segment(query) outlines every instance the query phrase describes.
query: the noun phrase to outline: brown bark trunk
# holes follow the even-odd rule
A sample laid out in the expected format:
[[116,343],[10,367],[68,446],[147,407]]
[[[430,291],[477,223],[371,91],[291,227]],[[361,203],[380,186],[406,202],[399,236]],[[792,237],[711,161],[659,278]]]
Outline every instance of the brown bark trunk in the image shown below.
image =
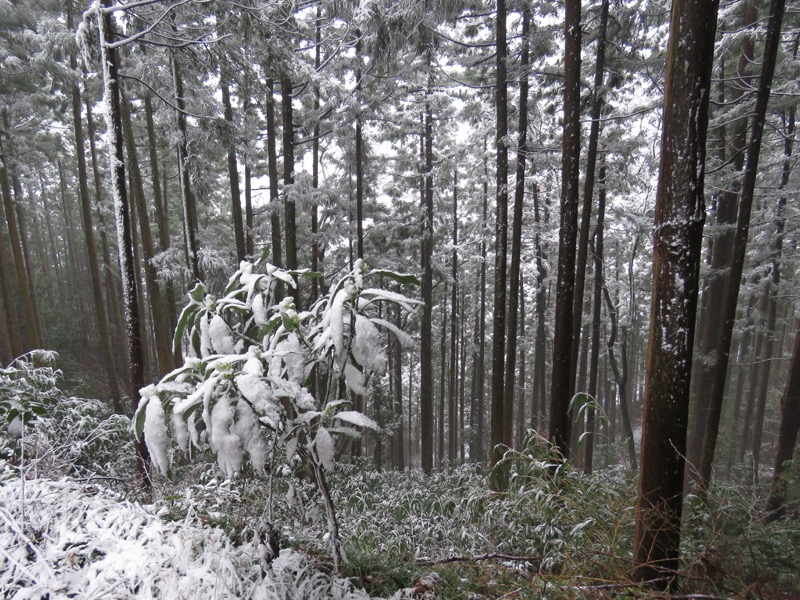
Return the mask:
[[570,455],[569,445],[571,428],[570,411],[571,393],[574,379],[570,368],[573,338],[573,303],[581,304],[584,299],[575,297],[575,254],[579,190],[580,124],[581,4],[578,0],[566,0],[564,29],[565,43],[565,55],[564,106],[560,224],[554,339],[553,343],[549,438],[566,460]]
[[421,286],[421,299],[423,303],[423,310],[421,326],[420,389],[421,451],[421,464],[425,473],[430,474],[433,467],[433,377],[432,344],[432,286],[433,216],[433,120],[430,96],[432,92],[430,78],[429,81],[425,105],[424,130],[422,141],[424,161],[422,209],[423,213],[421,251],[421,267],[423,272]]
[[458,351],[458,330],[459,320],[458,293],[459,289],[458,282],[458,254],[457,250],[458,240],[458,174],[457,169],[454,173],[453,190],[453,247],[451,257],[451,269],[452,283],[451,298],[450,369],[448,408],[448,457],[451,468],[455,466],[457,454],[458,434],[456,413],[457,409],[456,405],[458,380],[457,375]]
[[223,69],[220,75],[220,87],[224,112],[224,117],[227,127],[227,161],[230,186],[231,202],[231,216],[233,224],[237,258],[237,262],[243,261],[247,254],[242,214],[240,185],[236,153],[235,128],[232,105],[230,95],[229,81],[230,75]]
[[678,567],[683,497],[683,476],[685,457],[691,373],[705,209],[703,193],[706,133],[718,5],[717,0],[674,0],[668,48],[660,163],[655,212],[652,295],[645,381],[645,400],[640,477],[634,538],[634,578],[639,581],[660,580],[659,587],[670,587]]

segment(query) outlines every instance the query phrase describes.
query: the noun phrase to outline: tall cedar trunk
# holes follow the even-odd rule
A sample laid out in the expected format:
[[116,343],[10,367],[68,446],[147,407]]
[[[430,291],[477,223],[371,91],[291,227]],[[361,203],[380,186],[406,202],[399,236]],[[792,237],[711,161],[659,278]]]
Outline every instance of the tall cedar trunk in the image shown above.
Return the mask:
[[530,14],[530,8],[523,10],[522,45],[520,64],[520,95],[518,137],[518,149],[516,161],[516,171],[512,233],[511,261],[509,271],[508,322],[507,326],[506,355],[503,410],[503,444],[509,447],[513,447],[513,415],[516,390],[516,367],[518,335],[519,296],[522,292],[520,285],[523,210],[525,182],[525,159],[527,151],[528,101],[528,76],[529,50],[528,45]]
[[231,202],[231,215],[234,230],[237,258],[237,262],[243,261],[247,253],[241,203],[241,195],[236,150],[236,128],[233,118],[233,110],[230,95],[229,80],[230,76],[223,68],[220,75],[220,87],[224,111],[224,117],[227,127],[226,133],[227,157],[227,162],[230,186]]
[[471,460],[482,464],[485,460],[484,437],[484,416],[485,364],[486,312],[486,288],[487,248],[486,239],[488,223],[488,162],[486,158],[486,141],[484,138],[484,156],[483,191],[481,230],[481,257],[479,283],[480,304],[477,314],[475,327],[478,337],[474,359],[475,363],[474,373],[475,381],[473,396],[473,404],[476,415],[470,417],[476,426]]
[[[162,252],[168,250],[171,246],[171,235],[169,226],[168,207],[166,193],[162,194],[159,163],[157,148],[157,141],[153,118],[152,102],[150,94],[145,93],[144,98],[145,115],[148,140],[148,148],[151,171],[151,180],[156,218],[159,235],[159,245]],[[167,314],[170,335],[175,330],[177,323],[175,288],[174,283],[170,280],[165,283]],[[182,364],[180,348],[173,348],[173,365]]]
[[277,161],[277,136],[275,114],[275,103],[273,91],[274,83],[272,79],[267,79],[266,86],[267,95],[266,102],[267,146],[270,207],[271,241],[272,256],[271,263],[278,267],[283,267],[282,239],[279,211],[279,198],[278,183],[279,179]]
[[71,213],[68,201],[66,177],[63,164],[59,159],[58,164],[61,202],[65,225],[64,234],[64,240],[66,261],[65,278],[68,301],[79,308],[76,313],[76,321],[78,322],[82,343],[88,346],[89,340],[85,318],[85,312],[82,308],[84,303],[82,297],[83,288],[78,280],[78,276],[82,273],[78,260],[72,233],[73,229]]
[[525,420],[526,412],[525,408],[526,398],[526,341],[525,334],[526,322],[524,281],[522,273],[520,273],[519,288],[519,331],[520,343],[518,349],[519,378],[516,391],[516,435],[515,442],[517,448],[521,449],[524,439],[526,431]]
[[[129,396],[131,400],[131,411],[135,410],[138,403],[138,392],[144,384],[143,357],[138,300],[139,293],[133,254],[133,243],[126,182],[118,68],[118,57],[116,49],[107,47],[114,42],[112,11],[112,0],[102,0],[101,6],[106,10],[98,12],[98,22],[101,33],[101,63],[103,67],[104,91],[105,96],[111,179],[115,209],[126,318],[130,380]],[[135,442],[137,458],[137,468],[146,488],[151,487],[148,472],[149,456],[143,437]]]
[[32,304],[31,309],[37,334],[36,347],[43,348],[47,347],[44,329],[39,308],[38,295],[36,291],[36,271],[32,262],[28,244],[29,236],[26,225],[25,208],[26,204],[23,200],[23,192],[21,183],[16,169],[12,170],[12,181],[21,241],[23,256],[28,283],[29,293],[32,300]]
[[[730,274],[722,307],[722,327],[713,374],[708,414],[699,465],[698,484],[701,492],[705,493],[710,482],[724,395],[730,349],[745,255],[763,131],[778,49],[785,5],[785,0],[772,0],[770,7],[770,16],[766,37],[762,69],[751,126],[751,137],[748,144],[736,230],[734,240]],[[766,344],[771,351],[771,336]]]
[[362,76],[361,33],[356,29],[357,40],[355,50],[356,65],[355,76],[355,89],[354,93],[356,106],[355,133],[355,156],[356,178],[356,200],[357,254],[358,258],[364,259],[363,213],[364,191],[363,139],[362,128],[362,117],[360,107],[362,83]]
[[[687,465],[686,474],[687,484],[691,475],[690,470],[696,470],[699,463],[709,406],[708,381],[712,378],[713,368],[712,358],[719,344],[722,325],[722,312],[717,308],[722,304],[729,276],[729,268],[731,260],[738,202],[739,175],[744,167],[747,127],[747,119],[742,118],[735,122],[731,145],[731,156],[732,170],[736,175],[731,187],[717,196],[714,214],[718,232],[713,237],[713,247],[708,285],[703,296],[704,314],[698,347],[699,353],[695,360],[691,397],[693,406],[687,445]],[[746,72],[754,62],[754,43],[753,34],[744,37],[738,63],[738,85],[733,86],[732,103],[741,102],[745,90],[750,89],[751,79]],[[757,21],[758,12],[752,1],[744,2],[742,29],[751,29]]]
[[[92,301],[94,305],[102,356],[114,411],[120,414],[124,414],[111,342],[108,315],[103,290],[103,282],[98,261],[89,191],[81,108],[81,97],[78,85],[74,80],[71,86],[71,94],[76,157],[77,163],[82,222],[92,287]],[[67,27],[71,32],[74,27],[72,2],[67,2]],[[70,67],[74,73],[77,69],[77,61],[74,54],[70,53]]]
[[156,268],[153,259],[155,255],[155,247],[144,192],[143,180],[141,175],[130,112],[130,105],[123,93],[121,106],[122,110],[121,115],[125,139],[130,177],[132,182],[131,195],[135,204],[136,223],[140,233],[143,256],[142,264],[145,276],[145,286],[149,300],[150,316],[152,323],[159,377],[165,375],[174,369],[172,346],[172,337],[170,333]]
[[[20,302],[22,322],[25,334],[21,336],[21,346],[23,352],[40,346],[39,341],[39,335],[33,301],[30,289],[16,212],[11,193],[8,170],[5,166],[0,168],[0,175],[5,215],[11,249],[11,257],[10,266],[12,266]],[[0,155],[3,165],[10,165],[8,149],[0,142]]]
[[664,584],[664,574],[676,571],[678,567],[690,382],[704,219],[704,169],[709,97],[718,5],[717,0],[676,0],[673,4],[667,59],[660,166],[656,200],[649,344],[646,357],[645,391],[640,478],[634,539],[634,576],[639,581],[659,580],[664,587],[673,584],[671,576]]
[[447,291],[448,284],[445,280],[443,296],[444,300],[442,303],[442,313],[440,351],[440,377],[438,413],[437,424],[438,429],[437,446],[437,469],[442,470],[444,461],[444,441],[445,437],[444,432],[446,395],[446,374],[447,370],[446,359],[447,326],[448,322]]
[[[597,391],[601,317],[601,299],[603,275],[604,231],[604,218],[606,193],[605,186],[605,161],[601,159],[598,177],[599,183],[597,213],[597,224],[595,229],[593,246],[594,264],[593,313],[591,328],[591,354],[589,362],[589,371],[588,392],[591,402],[599,404]],[[585,442],[584,472],[588,474],[592,473],[595,438],[595,411],[591,403],[587,411],[587,429],[588,435]]]
[[191,185],[188,162],[188,142],[183,82],[176,54],[173,49],[171,61],[176,108],[176,119],[179,136],[178,145],[178,160],[184,218],[185,251],[192,279],[196,281],[203,279],[199,263],[197,236],[198,228],[195,199],[191,189]]
[[[100,243],[103,261],[103,268],[105,275],[105,292],[115,348],[123,348],[126,342],[122,338],[125,329],[120,302],[121,288],[116,274],[114,262],[112,258],[105,219],[102,212],[103,198],[103,188],[96,145],[95,125],[92,110],[92,101],[87,97],[85,101],[87,124],[87,133],[91,155],[93,176],[95,192],[95,201],[94,208],[100,234]],[[118,377],[125,378],[127,369],[122,362],[123,352],[118,352],[117,362],[118,372]],[[48,228],[50,226],[48,212]]]
[[466,459],[466,449],[464,435],[465,430],[466,394],[466,375],[467,353],[467,320],[465,316],[467,313],[466,293],[463,293],[459,301],[461,305],[460,313],[459,360],[460,369],[459,382],[459,416],[458,427],[461,434],[458,439],[459,451],[459,457],[461,464],[464,464]]
[[[320,126],[320,89],[319,85],[314,85],[314,117],[315,115],[312,146],[312,185],[314,192],[311,205],[311,270],[315,273],[320,272],[318,197],[317,192],[319,188]],[[321,64],[321,49],[322,43],[321,32],[322,24],[321,5],[317,5],[315,32],[315,71],[319,72]],[[320,296],[320,282],[316,276],[312,281],[311,304]],[[402,470],[402,455],[398,455],[401,461],[397,462],[398,456],[395,452],[396,465]],[[397,379],[395,384],[399,389],[402,383]],[[399,435],[402,442],[402,424]],[[400,402],[402,405],[402,395],[400,395]]]
[[766,502],[767,520],[772,522],[785,514],[785,505],[787,490],[787,481],[784,473],[786,461],[792,460],[800,427],[800,321],[797,321],[791,360],[789,367],[789,374],[781,401],[780,424],[772,483],[769,495]]
[[423,272],[421,286],[421,299],[423,303],[423,309],[421,325],[420,390],[421,451],[421,465],[425,473],[430,474],[433,467],[433,382],[432,337],[432,281],[433,221],[433,148],[432,144],[433,128],[433,120],[431,104],[432,81],[429,77],[425,106],[423,142],[424,157],[422,210],[423,214],[421,242],[421,267]]
[[[282,112],[283,128],[283,168],[284,190],[284,216],[286,255],[286,266],[290,271],[298,268],[296,213],[295,200],[291,187],[294,183],[294,136],[292,94],[293,87],[290,79],[284,77],[281,81]],[[290,292],[295,302],[296,307],[299,311],[301,307],[300,293],[298,281],[298,287],[293,288]]]
[[[9,359],[19,356],[27,350],[24,345],[19,327],[22,319],[18,313],[19,304],[16,299],[13,282],[16,274],[10,246],[10,238],[8,234],[7,221],[5,214],[5,203],[6,190],[5,185],[1,191],[4,200],[0,204],[0,278],[2,282],[3,302],[5,306],[4,321],[8,326],[8,333],[11,357]],[[4,170],[0,174],[0,178],[4,179]]]
[[458,439],[457,416],[457,409],[456,404],[458,380],[457,374],[458,354],[458,330],[459,320],[458,293],[459,289],[458,282],[458,254],[457,250],[458,238],[458,170],[454,171],[453,190],[453,247],[451,257],[451,274],[452,278],[451,305],[450,362],[448,408],[448,459],[452,468],[456,463]]
[[[508,178],[507,75],[506,4],[505,0],[497,0],[496,25],[496,69],[495,92],[496,114],[496,212],[495,235],[495,274],[492,349],[491,426],[490,438],[491,456],[491,465],[494,466],[503,456],[502,446],[506,439],[504,428],[505,420],[504,411],[505,389],[504,385],[505,365],[507,270],[507,258]],[[503,481],[493,481],[492,485],[496,489],[498,483],[502,485]]]
[[[402,369],[402,357],[400,339],[394,338],[391,348],[393,359],[392,365],[393,373],[394,411],[394,415],[397,422],[397,429],[394,436],[394,467],[399,470],[403,471],[406,465],[404,453],[405,443],[404,444],[405,432],[403,421]],[[400,307],[396,305],[394,313],[394,324],[398,329],[402,326]]]
[[[357,37],[355,52],[356,65],[355,76],[355,89],[354,93],[356,106],[355,133],[355,158],[356,192],[356,223],[357,239],[356,252],[359,259],[364,259],[363,205],[364,201],[364,174],[363,151],[362,116],[360,108],[362,77],[361,35],[357,28],[355,33]],[[363,395],[355,395],[355,410],[364,413],[365,408]],[[360,455],[362,451],[361,444],[361,439],[355,439],[353,445],[354,455]]]
[[538,431],[544,424],[546,389],[546,331],[545,327],[546,317],[547,290],[545,283],[546,278],[545,259],[541,237],[541,223],[538,188],[534,183],[533,190],[534,218],[535,226],[534,241],[536,257],[536,293],[535,297],[536,323],[536,330],[534,344],[534,359],[533,388],[531,412],[531,425],[533,429]]
[[606,36],[609,7],[609,0],[601,0],[597,37],[596,61],[591,109],[591,121],[588,144],[586,170],[582,208],[577,250],[574,301],[572,320],[571,368],[573,386],[575,379],[579,346],[587,263],[592,204],[600,126],[600,117],[604,102],[603,93]]
[[564,107],[559,247],[551,389],[549,438],[564,457],[569,459],[571,384],[571,359],[573,331],[573,302],[582,303],[582,298],[576,298],[574,293],[576,259],[575,254],[579,188],[580,129],[581,0],[565,0]]
[[[750,447],[752,423],[755,404],[756,388],[755,382],[757,381],[758,366],[763,359],[762,352],[764,337],[762,332],[758,331],[755,334],[755,341],[752,361],[747,370],[748,380],[747,398],[745,407],[744,418],[742,419],[743,427],[738,453],[738,461],[743,462],[746,451]],[[759,312],[763,312],[764,304],[766,297],[762,296],[759,308]]]

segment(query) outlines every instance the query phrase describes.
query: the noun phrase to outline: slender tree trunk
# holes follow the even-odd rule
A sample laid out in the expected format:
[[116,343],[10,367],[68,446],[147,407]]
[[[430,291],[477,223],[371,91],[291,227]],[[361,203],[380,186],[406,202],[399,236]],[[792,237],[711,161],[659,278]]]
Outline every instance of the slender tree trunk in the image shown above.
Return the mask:
[[[113,407],[116,413],[125,414],[121,397],[112,347],[108,316],[103,291],[103,282],[98,261],[90,201],[81,109],[81,97],[77,82],[73,82],[71,92],[75,147],[77,162],[82,222],[92,287],[92,294],[102,354]],[[67,27],[71,32],[74,28],[72,3],[67,1]],[[70,69],[77,71],[77,59],[71,52],[70,57]]]
[[[733,330],[749,229],[750,216],[754,194],[763,131],[778,49],[785,5],[785,0],[772,0],[770,7],[770,17],[767,31],[762,69],[751,128],[751,137],[748,145],[736,231],[734,238],[730,277],[727,283],[724,303],[721,310],[723,326],[720,336],[712,382],[709,408],[699,466],[698,483],[700,492],[706,494],[710,482],[720,420]],[[768,351],[772,343],[768,340]]]
[[[723,303],[725,291],[728,284],[738,203],[739,175],[744,167],[745,153],[747,141],[747,119],[741,118],[735,123],[731,144],[731,159],[733,172],[737,175],[731,187],[717,196],[714,215],[719,232],[712,237],[713,245],[708,286],[703,296],[704,312],[703,324],[692,382],[692,402],[693,406],[687,450],[687,467],[686,471],[687,485],[693,470],[698,469],[709,408],[708,382],[713,376],[713,357],[719,344],[722,327],[722,312],[718,307]],[[741,102],[744,92],[751,87],[751,77],[746,73],[754,61],[754,41],[752,33],[743,37],[741,52],[738,62],[738,82],[733,87],[733,103]],[[752,1],[748,0],[743,5],[742,28],[746,30],[754,27],[759,13]]]
[[275,114],[275,103],[273,91],[274,81],[268,78],[266,85],[267,89],[266,108],[268,166],[270,194],[270,211],[272,258],[271,263],[278,267],[283,267],[282,240],[280,218],[278,209],[279,205],[277,153],[276,149],[277,143],[277,138]]
[[[283,164],[284,186],[284,215],[286,254],[286,265],[289,270],[298,270],[296,214],[295,199],[291,187],[294,183],[294,132],[292,98],[293,85],[290,79],[284,78],[281,82],[282,114],[283,124],[283,154],[284,160]],[[299,286],[290,290],[296,306],[300,311],[301,305]]]
[[564,32],[565,40],[565,63],[562,175],[559,246],[554,340],[553,349],[549,437],[563,457],[568,460],[570,453],[569,445],[571,425],[570,412],[572,374],[570,366],[573,339],[573,303],[582,303],[582,299],[575,296],[575,249],[576,243],[579,184],[580,132],[581,0],[566,0]]
[[[451,298],[450,369],[448,407],[448,457],[451,469],[456,463],[458,439],[456,398],[458,381],[457,374],[458,357],[457,353],[458,347],[458,328],[459,320],[458,293],[459,289],[458,280],[458,171],[455,169],[453,183],[453,247],[451,257],[451,269],[452,283]],[[441,350],[444,352],[444,345]]]
[[534,242],[536,257],[536,293],[535,297],[536,311],[536,330],[534,344],[534,377],[531,413],[531,425],[533,429],[538,431],[540,426],[544,427],[544,412],[546,393],[546,331],[545,327],[547,298],[545,260],[541,239],[541,223],[539,205],[538,187],[534,183],[533,190],[534,218],[535,224]]
[[503,444],[509,447],[513,447],[514,400],[516,393],[516,365],[518,337],[519,296],[523,291],[521,287],[521,259],[523,211],[525,184],[525,163],[527,148],[528,106],[528,78],[529,50],[528,45],[530,14],[530,8],[523,9],[522,46],[520,62],[520,97],[515,189],[512,237],[511,262],[509,272],[508,318],[503,410]]
[[130,105],[123,93],[121,101],[121,115],[126,146],[130,178],[132,182],[131,195],[135,204],[136,221],[141,237],[146,292],[149,299],[150,316],[152,323],[159,377],[171,372],[175,366],[173,361],[172,340],[162,298],[161,289],[153,259],[155,255],[155,246],[145,199],[143,183],[131,120]]
[[690,383],[705,210],[704,203],[704,169],[709,97],[718,5],[717,0],[674,0],[668,48],[659,180],[656,197],[650,331],[645,378],[645,400],[640,477],[634,538],[634,578],[640,581],[658,580],[659,587],[671,587],[678,566],[683,498],[683,479],[689,406]]
[[521,341],[518,346],[519,352],[518,365],[519,363],[519,380],[517,386],[517,395],[516,404],[517,408],[516,421],[516,447],[521,450],[526,432],[525,421],[526,385],[526,348],[527,344],[525,334],[526,322],[524,281],[522,273],[520,273],[519,308],[519,336]]
[[422,274],[421,297],[423,308],[421,327],[420,392],[421,449],[422,469],[429,475],[433,467],[433,377],[432,344],[432,286],[433,216],[433,120],[431,104],[432,82],[429,78],[425,107],[423,141],[424,167],[423,176],[424,188],[422,208],[423,213],[421,250]]
[[[506,422],[505,414],[505,389],[504,385],[507,324],[506,314],[508,233],[507,229],[508,195],[508,136],[507,59],[506,19],[507,13],[505,0],[497,0],[496,23],[496,71],[495,92],[496,114],[496,212],[495,235],[495,275],[492,346],[491,428],[490,439],[492,467],[503,457],[503,445],[507,438],[503,428]],[[491,484],[494,489],[504,486],[506,478],[501,476],[501,481],[493,480]],[[513,413],[513,409],[508,409],[509,414]]]
[[[315,194],[312,200],[311,211],[311,270],[317,274],[320,270],[318,196],[316,195],[319,188],[320,124],[320,90],[319,85],[314,85],[314,113],[315,117],[312,146],[312,186]],[[315,71],[319,72],[321,64],[321,51],[322,41],[321,34],[322,8],[318,3],[316,15],[315,38]],[[312,296],[310,304],[320,296],[320,281],[315,276],[312,280]],[[395,453],[396,467],[403,469],[402,454]],[[396,379],[396,386],[401,387],[400,379]],[[402,423],[399,435],[402,443]],[[402,393],[399,397],[402,406]]]
[[176,118],[179,137],[178,146],[178,160],[184,217],[184,231],[186,242],[186,252],[191,276],[194,281],[199,281],[203,278],[199,263],[197,236],[198,226],[195,199],[191,189],[188,161],[188,142],[185,107],[183,82],[178,61],[173,50],[171,61],[176,107]]
[[[126,314],[126,318],[131,387],[129,391],[132,411],[136,409],[138,402],[138,392],[144,384],[143,357],[138,300],[139,293],[133,254],[133,246],[126,181],[119,81],[117,51],[109,45],[114,43],[113,22],[111,8],[113,0],[102,0],[101,6],[106,9],[97,13],[101,38],[101,61],[105,86],[105,99],[107,110],[107,129],[109,145],[111,180],[118,226],[117,230]],[[136,442],[137,466],[144,485],[149,489],[150,481],[148,473],[149,457],[143,437]]]
[[[23,352],[38,346],[39,335],[33,301],[30,290],[27,271],[24,259],[16,212],[12,198],[7,169],[0,166],[0,185],[2,185],[2,193],[7,227],[11,249],[12,260],[8,262],[13,268],[13,272],[16,278],[17,290],[20,300],[22,323],[25,332],[21,344]],[[7,150],[0,142],[0,155],[3,165],[9,165]]]
[[486,239],[488,224],[488,162],[486,158],[486,141],[484,138],[484,166],[481,241],[481,258],[479,286],[480,290],[480,306],[476,327],[479,331],[479,340],[477,352],[475,358],[476,362],[475,373],[476,382],[474,396],[476,431],[474,446],[474,455],[470,459],[482,464],[486,458],[484,443],[485,430],[484,426],[485,420],[484,398],[485,382],[485,350],[486,328],[486,280],[487,248]]
[[[401,471],[405,469],[406,463],[404,454],[405,442],[405,429],[403,423],[402,368],[402,360],[401,345],[399,339],[394,339],[393,345],[391,346],[393,354],[393,377],[394,385],[393,389],[394,395],[394,414],[398,424],[398,428],[395,434],[394,443],[394,453],[395,467]],[[401,315],[399,306],[395,306],[395,318],[394,323],[396,327],[401,328]]]
[[601,111],[604,104],[603,88],[606,36],[609,7],[609,0],[601,0],[597,37],[596,60],[591,110],[591,122],[588,142],[586,172],[576,262],[575,287],[575,297],[572,316],[572,332],[571,361],[572,381],[575,381],[581,326],[591,217],[598,144],[599,140]]
[[224,111],[224,118],[228,127],[227,132],[229,139],[227,139],[227,159],[231,198],[231,213],[235,238],[237,262],[243,261],[247,254],[241,204],[241,195],[236,150],[236,126],[234,122],[232,105],[230,95],[229,81],[230,75],[223,69],[220,75],[220,87]]
[[[604,227],[605,198],[606,194],[605,185],[605,162],[602,158],[598,176],[599,182],[597,214],[597,223],[594,235],[593,251],[594,257],[594,271],[593,312],[591,331],[591,354],[589,368],[589,374],[588,393],[593,403],[598,403],[598,375],[601,317],[601,299],[603,275]],[[592,474],[595,439],[595,411],[591,404],[587,412],[587,429],[588,435],[585,441],[584,472],[588,474]]]

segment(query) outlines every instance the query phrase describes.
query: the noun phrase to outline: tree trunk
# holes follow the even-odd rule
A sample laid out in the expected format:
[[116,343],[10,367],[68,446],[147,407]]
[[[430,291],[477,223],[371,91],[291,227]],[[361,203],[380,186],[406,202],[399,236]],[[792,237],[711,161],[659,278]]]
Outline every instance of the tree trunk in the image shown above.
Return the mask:
[[173,49],[171,61],[176,108],[176,118],[179,137],[178,144],[178,160],[184,218],[184,231],[186,243],[185,247],[189,269],[193,280],[198,282],[203,278],[199,263],[197,236],[198,228],[195,199],[191,189],[188,161],[188,143],[183,82],[178,61]]
[[[79,190],[82,220],[92,287],[92,301],[94,305],[101,349],[114,411],[120,414],[124,413],[112,348],[108,316],[103,291],[103,283],[98,262],[89,191],[81,109],[81,96],[77,82],[73,82],[71,88],[72,111],[78,172]],[[67,2],[67,27],[71,32],[74,28],[72,2]],[[74,54],[70,53],[70,69],[77,71],[77,60]]]
[[524,292],[521,288],[521,262],[522,228],[525,180],[525,159],[527,151],[528,104],[528,82],[530,9],[526,8],[523,12],[522,33],[522,46],[520,62],[520,96],[515,191],[512,236],[511,260],[509,274],[508,318],[503,410],[503,444],[509,447],[513,446],[514,401],[516,393],[516,367],[518,336],[519,296]]
[[484,446],[484,437],[485,433],[484,422],[485,361],[486,315],[486,274],[487,252],[486,238],[488,223],[488,162],[486,156],[486,139],[484,139],[484,165],[481,240],[481,257],[479,287],[480,299],[480,305],[475,327],[478,332],[479,339],[475,356],[475,381],[473,401],[476,414],[474,420],[476,427],[472,459],[482,465],[486,458]]
[[[737,175],[731,189],[726,190],[717,196],[714,215],[719,231],[713,238],[713,251],[711,255],[711,269],[708,279],[708,286],[703,297],[704,311],[703,326],[700,336],[698,354],[695,361],[691,395],[693,407],[687,449],[687,467],[686,472],[687,484],[693,470],[698,469],[708,414],[710,396],[706,385],[713,375],[713,356],[719,344],[722,325],[722,312],[718,307],[722,304],[729,279],[729,268],[731,261],[738,202],[739,174],[744,167],[747,127],[747,119],[741,118],[734,125],[733,138],[731,142],[731,159],[733,172]],[[733,103],[740,102],[746,89],[750,89],[751,77],[747,75],[747,70],[754,62],[754,45],[753,34],[744,36],[738,64],[738,84],[733,86]],[[750,29],[756,24],[758,13],[753,3],[748,0],[744,3],[742,29]]]
[[446,375],[447,371],[446,356],[447,328],[448,321],[447,290],[448,285],[445,280],[443,293],[442,312],[440,350],[440,364],[439,399],[437,425],[438,429],[437,446],[437,467],[440,471],[443,470],[445,450],[445,438],[444,425],[445,421],[446,387]]
[[671,587],[674,579],[670,576],[678,567],[690,382],[704,222],[704,169],[709,97],[718,5],[718,0],[674,0],[668,48],[659,177],[656,199],[650,329],[645,378],[645,397],[640,478],[634,538],[634,578],[639,581],[659,580],[659,587]]
[[429,77],[425,106],[423,142],[423,152],[424,158],[422,211],[423,213],[421,251],[422,272],[421,297],[423,308],[421,327],[420,388],[421,455],[421,464],[425,473],[430,474],[433,467],[433,376],[432,343],[432,288],[433,216],[433,120],[431,104],[432,82]]
[[229,81],[230,75],[222,69],[220,75],[220,87],[224,111],[224,118],[227,125],[227,159],[231,198],[231,215],[234,230],[237,258],[237,262],[243,261],[247,254],[241,204],[241,195],[236,150],[236,126],[233,119],[233,112],[230,95]]
[[582,303],[583,299],[575,297],[575,251],[577,232],[580,143],[581,0],[566,0],[564,32],[565,40],[565,55],[564,106],[560,224],[554,339],[553,348],[549,438],[566,460],[571,453],[569,446],[571,425],[570,410],[572,383],[571,362],[573,334],[573,303]]
[[[597,394],[601,315],[601,299],[603,275],[604,229],[605,195],[605,162],[602,158],[598,176],[599,182],[597,214],[597,223],[594,235],[593,251],[594,262],[593,316],[591,330],[591,352],[589,368],[588,394],[592,403],[599,403]],[[585,440],[584,473],[592,474],[595,439],[595,411],[591,404],[587,411],[587,435]]]
[[609,0],[601,0],[597,37],[596,60],[591,110],[591,122],[588,142],[586,172],[576,263],[574,302],[572,317],[572,327],[571,366],[573,386],[575,379],[579,347],[586,273],[592,205],[595,176],[595,170],[600,129],[600,118],[604,100],[603,93],[606,35],[609,10]]
[[[138,306],[138,287],[134,261],[128,198],[125,178],[124,143],[122,127],[117,50],[108,46],[114,42],[113,23],[111,8],[113,0],[102,0],[101,6],[106,10],[97,12],[101,38],[101,62],[103,69],[109,150],[110,170],[115,209],[118,225],[118,240],[125,306],[131,386],[129,391],[132,413],[138,405],[138,393],[144,383],[142,342],[140,332],[140,318]],[[148,473],[149,457],[143,437],[136,441],[137,467],[143,483],[148,491],[151,485]]]
[[541,223],[539,205],[538,188],[534,182],[533,189],[534,219],[535,223],[534,243],[536,256],[536,292],[535,299],[537,320],[534,344],[534,376],[531,415],[531,425],[533,429],[538,431],[544,424],[546,389],[546,331],[545,327],[546,313],[547,291],[545,284],[546,274],[541,238]]
[[279,203],[277,155],[277,136],[275,114],[275,103],[273,91],[274,81],[268,78],[266,85],[267,90],[266,107],[267,141],[269,187],[270,191],[270,216],[271,230],[272,264],[278,267],[283,267],[282,239],[279,211]]
[[[507,438],[504,429],[506,418],[504,377],[505,373],[506,332],[507,264],[508,171],[507,114],[508,107],[507,88],[507,52],[506,23],[507,13],[505,0],[497,0],[496,23],[496,69],[495,92],[496,114],[496,213],[495,236],[495,274],[492,347],[491,427],[490,438],[492,468],[503,456],[503,445]],[[506,478],[501,476],[501,481],[493,480],[491,484],[494,490],[504,485]],[[509,415],[513,413],[513,408],[508,408]]]
[[[285,228],[286,262],[287,270],[298,270],[296,214],[295,199],[291,187],[294,183],[294,133],[292,99],[292,93],[293,87],[290,79],[284,78],[281,82],[282,114],[283,124],[283,146],[284,204],[284,222]],[[301,307],[299,281],[298,286],[290,291],[298,311]]]
[[[763,131],[778,49],[785,5],[785,0],[772,0],[770,7],[770,16],[766,37],[762,69],[751,126],[751,137],[748,144],[736,230],[734,238],[730,275],[726,286],[725,299],[721,312],[723,327],[720,335],[712,381],[709,408],[699,466],[698,483],[700,494],[705,494],[710,483],[724,393],[730,349],[745,255]],[[768,351],[772,343],[768,340]]]
[[456,396],[458,383],[457,372],[458,359],[457,350],[459,315],[458,298],[458,253],[457,249],[458,241],[458,171],[455,169],[453,183],[453,247],[451,257],[451,267],[452,285],[451,296],[450,373],[448,405],[449,403],[448,424],[448,457],[451,469],[455,466],[456,461],[458,440]]
[[800,424],[800,321],[798,321],[789,369],[789,375],[781,401],[781,416],[772,485],[766,503],[767,521],[771,522],[781,517],[785,512],[785,505],[787,489],[787,482],[784,475],[785,463],[793,458]]
[[524,289],[524,281],[522,273],[520,273],[519,289],[519,336],[521,341],[518,346],[519,352],[518,362],[519,366],[519,379],[516,393],[517,397],[516,402],[517,409],[516,420],[516,447],[521,450],[526,432],[525,420],[526,388],[526,327],[525,296]]
[[[394,439],[394,465],[396,469],[403,471],[406,465],[404,453],[405,443],[404,444],[405,432],[403,421],[402,369],[402,360],[401,345],[399,339],[395,338],[391,346],[393,357],[392,368],[394,400],[394,414],[398,424]],[[400,328],[402,324],[401,319],[400,307],[395,305],[395,318],[394,323],[396,327]]]

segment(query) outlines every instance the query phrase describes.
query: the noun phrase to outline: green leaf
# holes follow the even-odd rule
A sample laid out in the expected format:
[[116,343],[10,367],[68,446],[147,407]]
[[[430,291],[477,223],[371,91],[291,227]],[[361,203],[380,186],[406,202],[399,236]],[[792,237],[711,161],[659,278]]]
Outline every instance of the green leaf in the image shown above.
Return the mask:
[[206,293],[205,286],[204,288],[203,284],[198,282],[194,287],[189,293],[191,299],[198,303],[202,303]]
[[137,408],[136,412],[134,416],[134,430],[135,436],[138,441],[142,439],[145,417],[147,402],[142,401]]
[[393,280],[401,284],[420,286],[421,284],[420,280],[415,275],[406,273],[399,273],[389,270],[372,270],[365,275],[370,276],[383,276]]

